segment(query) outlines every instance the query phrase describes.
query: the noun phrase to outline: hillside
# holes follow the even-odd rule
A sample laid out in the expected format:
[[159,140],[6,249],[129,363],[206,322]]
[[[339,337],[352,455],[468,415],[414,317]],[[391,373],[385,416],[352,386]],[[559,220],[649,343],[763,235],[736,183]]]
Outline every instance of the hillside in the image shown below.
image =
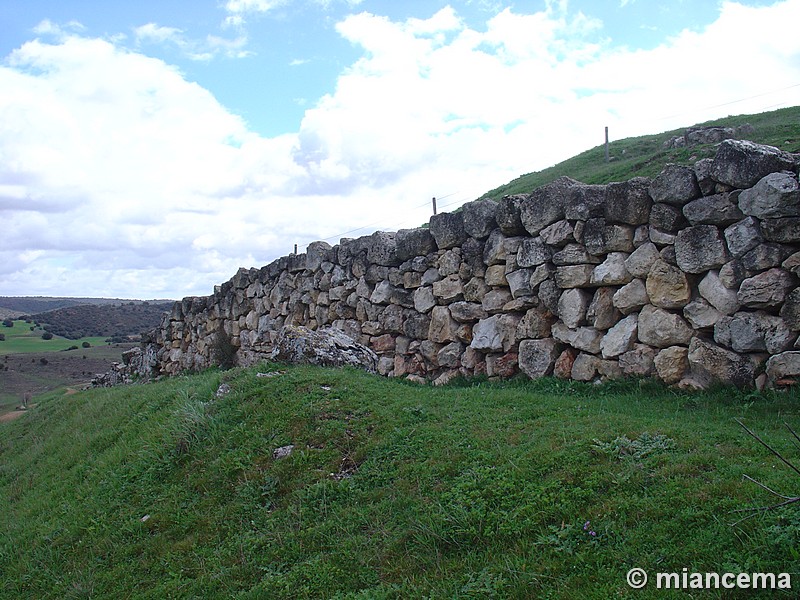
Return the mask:
[[[761,514],[732,526],[748,514],[735,511],[780,501],[742,476],[747,475],[782,493],[796,494],[800,479],[734,422],[738,417],[793,460],[798,453],[782,423],[800,424],[798,393],[754,395],[727,389],[691,396],[646,383],[591,385],[549,380],[423,387],[356,371],[268,365],[172,378],[159,383],[47,396],[21,419],[0,425],[0,499],[0,550],[4,574],[3,598],[129,597],[146,598],[193,597],[297,599],[514,598],[588,599],[677,597],[654,587],[634,593],[626,583],[626,572],[635,567],[656,572],[792,572],[795,579],[800,517],[794,507]],[[796,597],[793,592],[749,591],[747,597]]]
[[[716,152],[716,144],[701,144],[676,148],[667,148],[664,144],[674,137],[683,136],[687,129],[679,129],[658,134],[625,139],[609,142],[610,162],[605,162],[605,145],[600,145],[563,162],[538,172],[526,174],[481,196],[498,200],[506,195],[527,193],[562,176],[568,176],[587,184],[603,184],[615,181],[625,181],[637,176],[652,177],[658,174],[667,163],[690,165],[700,159],[713,157]],[[738,131],[737,136],[758,143],[772,145],[789,152],[800,152],[800,106],[757,114],[733,116],[695,125],[688,129],[704,127],[728,127]]]
[[143,332],[151,330],[158,326],[164,313],[172,308],[173,302],[130,302],[119,304],[80,304],[40,313],[32,314],[28,318],[43,325],[44,329],[58,336],[74,339],[85,337],[111,337],[117,339],[137,337]]

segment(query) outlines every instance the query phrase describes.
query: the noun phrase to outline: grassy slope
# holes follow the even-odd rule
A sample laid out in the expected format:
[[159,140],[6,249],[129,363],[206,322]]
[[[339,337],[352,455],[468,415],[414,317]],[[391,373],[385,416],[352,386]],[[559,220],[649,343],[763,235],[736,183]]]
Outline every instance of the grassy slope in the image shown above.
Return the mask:
[[5,334],[5,340],[0,342],[0,356],[6,354],[56,352],[65,350],[74,346],[81,346],[83,342],[88,342],[93,346],[105,345],[105,337],[87,337],[74,340],[56,336],[49,340],[42,339],[43,329],[37,326],[32,330],[33,325],[17,319],[11,328],[0,326],[0,333]]
[[[798,455],[781,424],[800,424],[798,393],[754,395],[728,390],[691,395],[633,382],[594,386],[550,380],[430,388],[342,369],[290,368],[278,378],[257,377],[275,365],[255,369],[205,373],[147,385],[88,391],[65,398],[53,394],[22,419],[0,425],[0,558],[6,582],[2,597],[73,598],[84,597],[399,598],[677,598],[654,588],[635,594],[625,585],[625,572],[635,565],[652,571],[793,571],[797,588],[800,517],[796,509],[762,515],[732,528],[733,509],[772,502],[773,497],[742,478],[745,473],[776,489],[795,494],[800,481],[733,421],[737,416],[792,457]],[[603,453],[593,442],[641,438],[644,432],[675,439],[675,447],[643,457]],[[291,457],[273,460],[273,449],[294,443]],[[223,379],[233,390],[220,400],[213,395]],[[330,474],[352,471],[353,476],[337,479]]]
[[[527,193],[563,175],[569,176],[585,183],[598,184],[627,180],[635,176],[653,177],[658,174],[666,163],[692,164],[698,159],[715,156],[716,146],[708,145],[670,150],[663,149],[663,142],[674,136],[684,134],[685,128],[659,134],[619,140],[610,143],[610,154],[615,160],[605,163],[605,147],[601,145],[542,171],[524,175],[483,195],[498,200],[505,195]],[[704,126],[725,126],[734,127],[750,123],[754,130],[745,136],[752,141],[775,146],[789,152],[800,152],[800,107],[791,107],[761,114],[730,117],[700,124]]]

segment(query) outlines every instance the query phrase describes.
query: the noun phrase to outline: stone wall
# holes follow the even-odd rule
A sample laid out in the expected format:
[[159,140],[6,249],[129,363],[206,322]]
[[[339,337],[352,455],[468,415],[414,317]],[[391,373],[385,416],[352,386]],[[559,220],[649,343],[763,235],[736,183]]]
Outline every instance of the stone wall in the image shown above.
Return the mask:
[[378,356],[377,370],[383,375],[445,381],[459,374],[507,377],[521,371],[531,377],[552,375],[584,381],[625,376],[655,376],[670,384],[702,388],[715,379],[743,386],[784,383],[800,373],[800,289],[800,215],[799,156],[744,141],[725,140],[714,159],[703,159],[692,167],[669,165],[657,178],[590,186],[564,177],[529,194],[467,203],[460,212],[433,215],[428,227],[342,240],[337,246],[315,241],[304,254],[283,257],[259,269],[242,269],[208,297],[188,297],[176,303],[159,328],[147,337],[136,366],[148,374],[169,374],[211,366],[232,349],[240,365],[268,359],[283,325],[302,325],[312,329],[335,327],[373,350]]

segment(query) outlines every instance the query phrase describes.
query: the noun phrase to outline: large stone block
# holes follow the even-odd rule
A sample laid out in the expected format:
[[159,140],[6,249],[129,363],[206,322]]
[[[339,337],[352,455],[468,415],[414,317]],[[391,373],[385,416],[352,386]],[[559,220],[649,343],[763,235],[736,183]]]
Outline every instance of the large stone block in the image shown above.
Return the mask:
[[638,326],[638,335],[639,341],[657,348],[664,348],[675,345],[687,345],[693,336],[693,330],[682,317],[651,305],[647,305],[640,311]]
[[587,309],[591,299],[591,295],[586,291],[576,288],[572,288],[564,291],[561,295],[558,304],[558,316],[569,328],[575,328],[581,325],[585,324]]
[[647,277],[652,267],[660,257],[658,249],[652,242],[646,242],[640,246],[626,259],[625,264],[628,271],[635,277],[643,279]]
[[586,311],[586,320],[589,325],[599,330],[607,330],[614,326],[621,318],[620,311],[614,307],[613,300],[615,294],[617,290],[613,287],[600,287],[596,291]]
[[700,196],[701,192],[695,173],[691,168],[674,164],[668,164],[652,181],[649,188],[650,195],[656,203],[664,203],[677,206],[681,206],[690,201]]
[[570,329],[564,323],[559,321],[552,326],[551,331],[553,338],[574,348],[592,354],[598,354],[600,351],[600,346],[604,333],[590,327],[579,327],[576,329]]
[[756,312],[740,312],[735,314],[729,323],[730,339],[732,349],[737,352],[758,352],[765,351],[771,354],[776,354],[789,349],[795,341],[797,335],[790,330],[783,318],[769,315],[761,311]]
[[554,364],[560,353],[560,346],[553,338],[547,338],[546,339],[524,340],[520,343],[518,359],[519,361],[519,368],[532,379],[543,377],[549,375],[553,370]]
[[685,273],[700,273],[721,267],[730,259],[720,230],[715,225],[699,225],[684,229],[678,233],[675,242],[675,252],[678,265]]
[[508,236],[518,236],[526,233],[525,229],[522,223],[520,211],[521,202],[528,196],[519,194],[518,195],[504,196],[498,203],[495,215],[495,218],[502,233]]
[[640,279],[636,279],[617,290],[613,297],[613,305],[624,315],[637,311],[649,303],[649,297],[647,293],[645,282]]
[[680,346],[673,346],[663,349],[655,356],[654,365],[659,378],[667,385],[672,385],[677,383],[682,380],[689,366],[688,359],[688,348]]
[[516,331],[521,317],[514,315],[495,315],[479,321],[473,326],[473,337],[469,347],[482,352],[508,352],[516,340]]
[[567,198],[565,208],[565,215],[567,219],[585,221],[591,218],[602,217],[604,213],[606,186],[602,185],[594,185],[578,184],[570,188],[567,194]]
[[437,250],[436,242],[430,230],[426,228],[417,228],[415,229],[402,229],[398,231],[395,237],[396,253],[397,259],[402,262],[418,256],[425,256]]
[[744,214],[761,219],[767,219],[800,216],[800,187],[797,177],[794,173],[776,172],[765,176],[752,188],[742,191],[738,199],[739,207]]
[[735,194],[724,193],[697,199],[685,205],[682,210],[683,214],[691,225],[697,225],[708,224],[720,226],[727,226],[740,220],[744,216],[733,200]]
[[758,221],[752,217],[747,217],[731,225],[724,230],[724,235],[729,251],[733,257],[740,257],[755,247],[763,241]]
[[634,236],[634,227],[612,223],[607,223],[606,219],[598,218],[586,222],[583,233],[584,244],[588,252],[593,255],[603,255],[612,252],[632,252],[634,248],[633,240]]
[[741,189],[753,187],[759,180],[771,173],[787,170],[793,170],[796,166],[796,159],[791,155],[771,146],[761,145],[749,141],[739,140],[726,140],[721,143],[713,164],[711,174],[715,181]]
[[769,241],[787,244],[795,244],[800,243],[800,217],[785,217],[787,218],[766,219],[761,222],[761,229],[763,237]]
[[561,177],[551,183],[536,189],[531,195],[522,202],[520,208],[521,219],[524,227],[533,236],[537,235],[542,229],[555,222],[565,218],[565,207],[567,195],[570,188],[580,183],[567,177]]
[[468,236],[464,228],[464,215],[460,212],[455,213],[441,213],[436,215],[432,215],[429,223],[430,231],[434,238],[439,249],[448,249],[462,245]]
[[686,275],[679,269],[659,259],[653,266],[646,279],[646,291],[651,303],[655,306],[668,309],[682,308],[688,304],[691,298],[691,290]]
[[488,237],[492,230],[497,227],[497,222],[495,216],[497,209],[497,204],[492,200],[486,199],[466,203],[462,206],[462,210],[464,217],[464,229],[468,236],[478,239],[482,239]]
[[446,306],[437,306],[432,309],[429,330],[428,339],[433,342],[438,343],[447,343],[457,341],[457,332],[459,325],[452,317],[449,310]]
[[393,232],[386,232],[378,231],[371,235],[366,247],[367,251],[367,260],[371,263],[383,266],[397,266],[402,262],[397,255],[396,234]]
[[517,252],[517,264],[521,267],[531,267],[546,263],[550,260],[553,254],[553,249],[547,246],[541,238],[537,237],[533,238],[524,238]]
[[766,308],[779,306],[783,303],[790,290],[796,286],[796,280],[794,276],[780,268],[774,268],[746,279],[741,284],[737,297],[742,305],[751,308]]
[[638,323],[638,315],[631,314],[620,321],[608,331],[601,341],[600,347],[603,358],[610,358],[618,356],[632,349],[637,339]]
[[770,357],[766,363],[766,372],[769,384],[773,386],[785,380],[796,381],[800,374],[800,351],[789,351]]
[[687,357],[691,372],[708,383],[716,381],[741,387],[752,387],[754,380],[754,365],[749,359],[733,352],[695,337],[691,341]]
[[623,285],[629,283],[633,278],[625,266],[625,262],[629,255],[622,252],[610,252],[605,261],[594,268],[590,281],[592,285],[602,286],[609,285]]
[[625,182],[607,184],[604,210],[606,221],[633,225],[641,225],[647,223],[649,219],[652,202],[649,191],[650,179],[637,177]]

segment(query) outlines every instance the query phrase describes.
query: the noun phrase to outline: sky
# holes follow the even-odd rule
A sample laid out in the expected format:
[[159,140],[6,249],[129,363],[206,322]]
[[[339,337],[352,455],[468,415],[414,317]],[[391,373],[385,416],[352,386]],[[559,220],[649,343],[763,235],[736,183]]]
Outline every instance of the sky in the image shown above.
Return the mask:
[[319,239],[336,245],[341,238],[419,226],[428,220],[434,195],[441,210],[452,210],[521,175],[542,169],[603,143],[606,126],[612,139],[662,132],[733,114],[755,113],[800,104],[800,0],[516,0],[136,0],[0,0],[0,296],[37,295],[152,299],[207,295],[241,268],[259,267]]

